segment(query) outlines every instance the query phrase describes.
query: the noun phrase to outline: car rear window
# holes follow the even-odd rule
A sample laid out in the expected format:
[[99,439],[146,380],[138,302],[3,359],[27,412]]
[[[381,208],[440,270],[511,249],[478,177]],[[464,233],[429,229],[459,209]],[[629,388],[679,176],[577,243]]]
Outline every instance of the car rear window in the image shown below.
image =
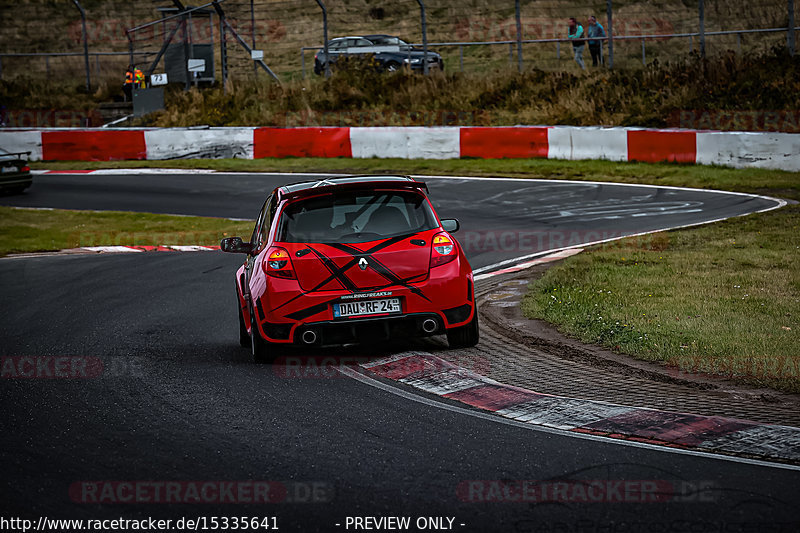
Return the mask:
[[425,197],[418,193],[407,191],[385,191],[355,192],[350,191],[323,195],[290,203],[282,212],[277,235],[280,242],[358,243],[416,233],[437,227],[436,219]]

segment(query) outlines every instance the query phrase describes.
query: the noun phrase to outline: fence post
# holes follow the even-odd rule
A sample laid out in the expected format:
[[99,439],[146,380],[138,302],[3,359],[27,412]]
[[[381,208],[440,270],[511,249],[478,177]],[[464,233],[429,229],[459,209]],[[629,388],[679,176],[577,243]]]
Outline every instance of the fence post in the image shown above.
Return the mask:
[[795,44],[795,29],[794,6],[794,0],[787,0],[788,12],[788,23],[787,43],[788,49],[790,56],[794,56]]
[[183,65],[185,73],[185,86],[184,88],[187,92],[191,87],[193,73],[189,71],[188,60],[191,59],[191,47],[189,39],[189,33],[190,29],[187,17],[185,14],[181,18],[181,22],[183,33],[183,42],[184,58]]
[[329,78],[331,74],[330,71],[330,62],[328,44],[328,33],[327,14],[327,10],[325,4],[320,0],[315,0],[322,10],[323,16],[324,54],[325,60],[324,67],[325,77]]
[[459,45],[459,56],[460,72],[462,72],[462,74],[464,70],[463,59],[464,61],[463,50],[463,45]]
[[[256,48],[256,30],[255,26],[254,5],[254,0],[251,0],[250,3],[251,25],[252,43],[252,49],[255,50]],[[253,62],[254,70],[254,74],[257,79],[258,70],[258,66],[255,60]]]
[[520,4],[520,0],[515,0],[516,33],[517,43],[517,49],[518,71],[521,74],[523,70],[522,45],[522,30],[521,23]]
[[88,51],[86,16],[85,10],[77,0],[73,0],[74,5],[78,8],[81,16],[82,28],[82,36],[84,52],[85,76],[85,86],[87,93],[90,92],[90,71]]
[[644,37],[641,41],[642,57],[642,62],[643,66],[646,66],[646,55],[645,44],[645,40]]
[[427,36],[426,13],[425,3],[421,0],[417,0],[420,7],[421,17],[421,22],[423,42],[423,74],[428,76],[428,57]]
[[700,56],[704,59],[706,54],[705,45],[705,28],[704,5],[704,0],[698,0],[699,24],[699,38]]
[[613,68],[614,53],[613,48],[613,4],[612,0],[607,0],[607,24],[608,50],[609,60],[608,65],[609,69]]
[[[227,94],[227,79],[228,75],[227,62],[227,30],[225,24],[225,18],[221,11],[217,10],[220,27],[220,53],[221,73],[223,90],[223,94]],[[219,6],[215,6],[215,8]]]
[[305,79],[305,51],[302,47],[301,50],[301,73],[302,71],[301,79]]

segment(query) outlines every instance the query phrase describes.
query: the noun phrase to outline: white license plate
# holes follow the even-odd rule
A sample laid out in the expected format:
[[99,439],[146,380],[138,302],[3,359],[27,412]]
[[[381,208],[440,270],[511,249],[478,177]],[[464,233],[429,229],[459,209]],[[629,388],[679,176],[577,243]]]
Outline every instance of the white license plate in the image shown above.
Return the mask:
[[401,311],[400,298],[387,298],[389,299],[366,300],[337,303],[333,304],[333,313],[335,318],[392,313],[397,313]]
[[3,166],[5,167],[0,167],[0,172],[5,173],[9,173],[16,172],[18,171],[18,167],[14,166]]

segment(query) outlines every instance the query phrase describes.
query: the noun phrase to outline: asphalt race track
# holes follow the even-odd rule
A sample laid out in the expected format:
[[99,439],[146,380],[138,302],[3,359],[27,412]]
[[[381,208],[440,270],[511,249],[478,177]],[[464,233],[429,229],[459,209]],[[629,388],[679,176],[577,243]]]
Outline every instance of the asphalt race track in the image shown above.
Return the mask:
[[[421,177],[429,186],[431,198],[440,216],[459,218],[463,230],[457,234],[465,248],[474,269],[544,250],[740,215],[774,207],[776,201],[743,195],[679,189],[580,182],[439,178]],[[213,173],[185,174],[108,174],[104,172],[93,174],[36,175],[32,188],[24,195],[0,197],[0,204],[14,206],[134,211],[254,219],[269,193],[279,185],[316,178],[320,175],[232,174]]]
[[[0,355],[5,358],[61,356],[102,366],[88,378],[0,379],[2,398],[2,516],[94,519],[119,518],[275,517],[280,531],[357,531],[346,517],[400,516],[454,518],[428,530],[487,531],[796,531],[800,525],[800,470],[649,449],[547,433],[410,401],[332,370],[299,376],[278,365],[254,365],[238,344],[233,274],[242,257],[211,252],[74,255],[0,260]],[[478,268],[579,239],[592,240],[597,232],[615,236],[706,221],[771,208],[776,202],[746,196],[642,187],[544,182],[435,179],[427,179],[440,216],[459,218],[473,268]],[[295,176],[200,174],[145,175],[40,175],[27,195],[1,198],[5,205],[90,209],[110,209],[253,218],[272,187],[299,179]],[[170,481],[186,502],[188,487],[268,482],[270,503],[251,503],[252,492],[218,503],[178,503],[152,491]],[[427,349],[427,342],[315,352],[350,358],[380,356],[411,349]],[[508,487],[537,486],[552,497],[539,499]],[[576,489],[599,483],[606,488],[598,498]]]

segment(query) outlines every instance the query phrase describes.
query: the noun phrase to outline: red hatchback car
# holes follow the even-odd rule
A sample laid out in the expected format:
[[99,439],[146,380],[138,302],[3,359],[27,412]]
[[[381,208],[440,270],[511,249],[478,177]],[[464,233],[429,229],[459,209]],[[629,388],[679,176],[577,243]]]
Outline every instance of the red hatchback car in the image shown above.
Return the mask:
[[439,220],[427,196],[427,185],[404,176],[357,176],[298,183],[276,188],[263,205],[249,243],[236,236],[221,240],[222,251],[247,254],[244,264],[237,272],[236,283],[239,312],[240,344],[251,348],[255,361],[264,362],[275,358],[273,347],[292,344],[322,346],[446,334],[451,347],[468,347],[477,344],[479,337],[472,270],[458,242],[450,235],[460,228],[457,219]]

